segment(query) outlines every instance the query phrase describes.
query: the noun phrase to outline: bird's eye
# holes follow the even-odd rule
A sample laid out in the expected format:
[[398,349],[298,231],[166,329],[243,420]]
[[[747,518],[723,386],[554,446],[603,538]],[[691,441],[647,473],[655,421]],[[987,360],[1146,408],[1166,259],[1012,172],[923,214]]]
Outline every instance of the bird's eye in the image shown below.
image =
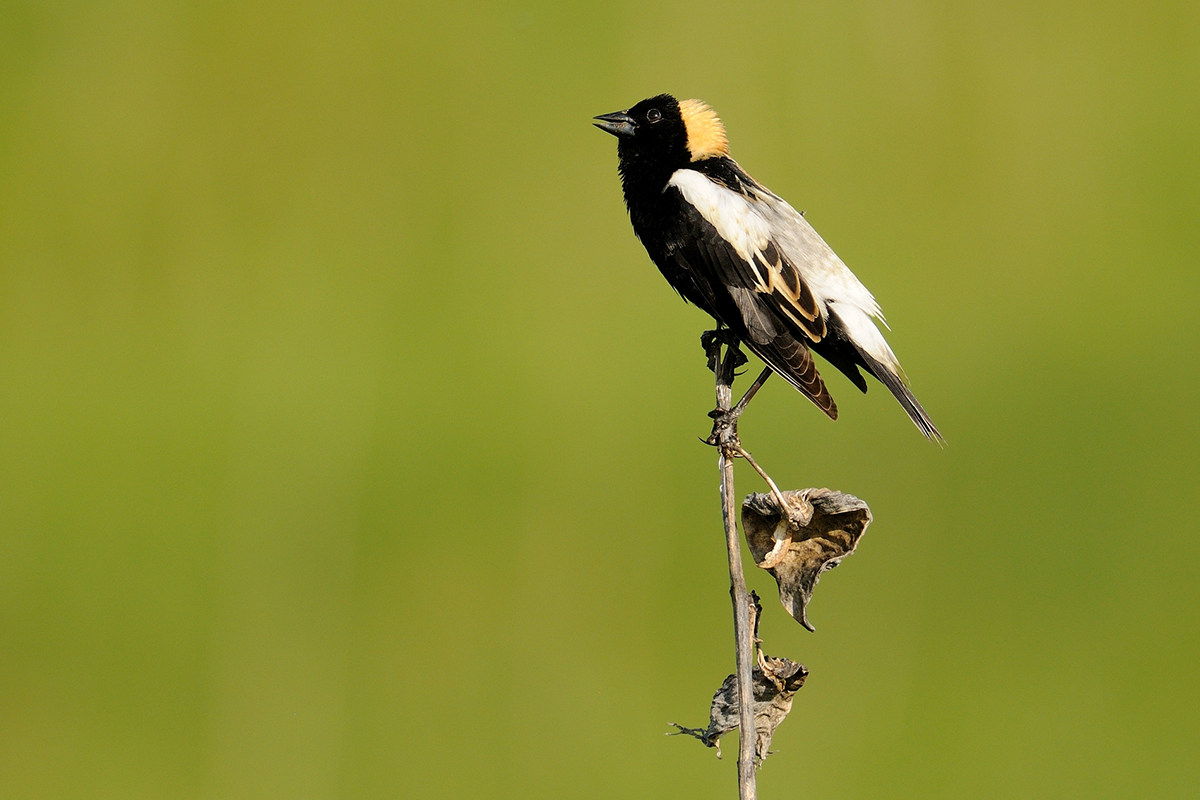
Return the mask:
[[658,123],[662,118],[662,113],[657,108],[651,108],[646,115],[646,119],[651,123]]

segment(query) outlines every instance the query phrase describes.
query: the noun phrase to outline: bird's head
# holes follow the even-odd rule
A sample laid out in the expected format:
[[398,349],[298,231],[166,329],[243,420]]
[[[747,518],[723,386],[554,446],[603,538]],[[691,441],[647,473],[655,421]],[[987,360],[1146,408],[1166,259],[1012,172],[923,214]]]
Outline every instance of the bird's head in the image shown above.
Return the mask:
[[723,124],[711,108],[699,100],[678,101],[670,94],[663,94],[642,101],[629,109],[596,117],[594,124],[618,137],[621,158],[648,159],[673,168],[681,168],[692,162],[714,157],[729,156],[728,144]]

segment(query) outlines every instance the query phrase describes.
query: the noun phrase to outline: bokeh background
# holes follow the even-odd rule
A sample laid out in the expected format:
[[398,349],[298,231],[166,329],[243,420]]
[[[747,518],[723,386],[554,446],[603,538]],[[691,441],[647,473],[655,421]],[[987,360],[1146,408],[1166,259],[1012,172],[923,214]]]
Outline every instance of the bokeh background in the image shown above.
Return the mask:
[[[745,443],[784,487],[829,486],[866,498],[877,518],[855,556],[820,584],[807,634],[776,605],[769,575],[748,576],[767,601],[767,650],[803,661],[813,672],[758,779],[763,798],[1195,797],[1200,781],[1200,536],[1200,334],[1200,6],[1193,2],[729,3],[6,2],[0,11],[0,796],[14,798],[733,797],[736,767],[690,740],[663,737],[668,721],[702,725],[711,693],[733,666],[715,453],[701,444],[713,391],[697,339],[707,320],[668,289],[632,235],[620,200],[614,142],[589,120],[661,91],[704,98],[722,114],[741,165],[801,209],[879,298],[895,331],[889,337],[950,447],[929,446],[878,385],[866,397],[826,369],[843,418],[834,425],[782,383],[769,383],[742,424]],[[762,489],[739,465],[739,493]]]

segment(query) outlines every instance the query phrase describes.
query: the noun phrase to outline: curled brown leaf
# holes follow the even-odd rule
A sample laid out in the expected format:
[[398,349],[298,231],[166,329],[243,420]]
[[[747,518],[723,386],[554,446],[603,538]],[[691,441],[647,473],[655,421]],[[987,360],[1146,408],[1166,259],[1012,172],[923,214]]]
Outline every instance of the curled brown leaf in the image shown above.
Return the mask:
[[[860,537],[872,520],[867,504],[851,495],[825,489],[806,489],[781,493],[790,507],[785,512],[773,494],[750,494],[743,503],[742,522],[749,548],[758,566],[768,571],[777,581],[781,603],[796,620],[810,631],[815,629],[806,618],[806,607],[822,572],[837,566],[843,559],[853,553]],[[796,514],[797,508],[807,512],[811,507],[811,514]],[[794,525],[799,516],[803,524]]]

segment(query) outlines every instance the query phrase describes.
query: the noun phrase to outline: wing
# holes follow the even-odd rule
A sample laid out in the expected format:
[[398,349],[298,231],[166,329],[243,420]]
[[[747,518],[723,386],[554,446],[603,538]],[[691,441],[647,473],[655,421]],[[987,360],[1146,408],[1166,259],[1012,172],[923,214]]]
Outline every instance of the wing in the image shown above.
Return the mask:
[[703,183],[681,190],[683,211],[680,218],[684,227],[671,254],[680,269],[693,274],[719,319],[741,335],[748,347],[833,419],[837,419],[837,409],[817,370],[807,342],[819,342],[828,333],[820,305],[799,274],[775,246],[761,217],[744,204],[726,198],[739,196],[695,172]]
[[820,406],[828,393],[822,382],[817,396],[798,373],[783,371],[772,358],[781,359],[786,348],[778,337],[792,337],[806,352],[786,366],[792,370],[805,370],[811,362],[810,343],[863,391],[868,387],[858,371],[860,366],[888,388],[921,431],[936,442],[943,439],[908,387],[899,363],[874,321],[883,319],[875,299],[802,216],[787,203],[757,183],[730,159],[714,159],[698,169],[680,169],[669,180],[692,211],[683,215],[693,227],[687,238],[699,242],[694,257],[706,266],[715,282],[723,284],[744,324],[755,352]]

